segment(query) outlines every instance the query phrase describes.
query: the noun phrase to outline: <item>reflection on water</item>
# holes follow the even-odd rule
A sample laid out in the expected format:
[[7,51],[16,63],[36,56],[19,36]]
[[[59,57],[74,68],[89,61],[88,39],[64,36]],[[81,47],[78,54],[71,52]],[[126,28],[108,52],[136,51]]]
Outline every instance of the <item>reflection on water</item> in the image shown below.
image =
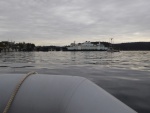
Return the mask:
[[115,52],[117,53],[101,52],[96,51],[94,52],[15,52],[5,53],[0,53],[0,67],[11,66],[6,64],[15,63],[27,63],[30,67],[30,64],[35,64],[36,67],[39,64],[46,64],[44,65],[50,64],[50,66],[57,66],[54,68],[56,68],[61,65],[81,65],[100,66],[109,67],[126,69],[130,69],[145,70],[150,71],[150,52],[146,51],[140,51],[132,52],[134,51],[128,52]]
[[62,75],[81,76],[85,77],[91,80],[101,87],[103,88],[120,100],[126,104],[140,113],[150,113],[150,106],[149,108],[150,102],[150,72],[149,74],[150,68],[150,51],[144,51],[118,52],[114,53],[104,52],[93,51],[95,52],[18,52],[0,53],[0,73],[26,73],[33,70],[37,71],[38,73],[49,74]]

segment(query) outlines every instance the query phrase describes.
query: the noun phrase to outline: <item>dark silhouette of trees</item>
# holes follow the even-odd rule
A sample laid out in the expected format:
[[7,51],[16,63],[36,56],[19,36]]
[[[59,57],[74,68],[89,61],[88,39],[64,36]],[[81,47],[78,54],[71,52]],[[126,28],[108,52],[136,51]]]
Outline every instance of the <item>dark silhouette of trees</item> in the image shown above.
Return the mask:
[[[56,46],[34,46],[36,45],[32,43],[28,43],[22,42],[18,43],[5,41],[1,41],[3,42],[0,42],[0,53],[2,50],[9,49],[20,51],[67,51],[67,47],[69,46],[62,46],[64,47]],[[133,42],[125,43],[113,44],[106,42],[101,42],[101,44],[102,44],[106,47],[111,47],[116,50],[129,51],[139,51],[137,50],[146,51],[150,51],[150,42]],[[94,44],[98,44],[100,42],[91,42]]]
[[44,52],[49,51],[60,51],[63,50],[61,51],[65,50],[65,47],[55,46],[37,46],[35,50],[36,51],[46,51]]
[[112,43],[104,42],[99,42],[102,44],[106,47],[110,47],[110,44]]
[[137,50],[149,51],[150,49],[150,42],[133,42],[131,43],[125,43],[117,44],[113,44],[113,47],[116,49],[118,49],[126,51],[139,51]]
[[35,44],[30,43],[26,43],[24,42],[22,43],[17,43],[15,44],[15,48],[16,48],[20,51],[34,51],[35,47]]

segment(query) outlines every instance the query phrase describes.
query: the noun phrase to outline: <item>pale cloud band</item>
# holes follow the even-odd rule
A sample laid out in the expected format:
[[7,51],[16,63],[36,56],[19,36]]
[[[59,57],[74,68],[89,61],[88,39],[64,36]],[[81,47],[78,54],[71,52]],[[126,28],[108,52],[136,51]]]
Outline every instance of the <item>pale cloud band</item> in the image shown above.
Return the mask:
[[150,18],[149,12],[150,12],[150,0],[0,0],[0,41],[5,40],[32,42],[38,45],[46,45],[50,44],[57,45],[64,45],[74,41],[80,42],[88,40],[91,41],[108,41],[111,37],[115,38],[115,42],[144,41],[150,41],[150,26],[149,22]]

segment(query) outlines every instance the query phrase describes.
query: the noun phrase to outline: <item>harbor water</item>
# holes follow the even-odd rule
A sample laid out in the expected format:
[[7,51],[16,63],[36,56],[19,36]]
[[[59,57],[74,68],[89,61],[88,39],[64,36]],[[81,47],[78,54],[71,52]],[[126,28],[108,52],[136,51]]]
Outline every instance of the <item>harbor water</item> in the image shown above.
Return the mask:
[[92,52],[88,51],[82,52],[83,51],[77,52],[61,52],[63,51],[57,52],[53,51],[51,52],[16,52],[0,53],[0,74],[7,73],[27,73],[31,71],[37,71],[38,73],[45,74],[62,75],[77,76],[81,76],[87,78],[95,83],[107,91],[139,113],[150,113],[150,56],[150,51],[124,51],[112,53],[108,52],[102,52],[96,51]]

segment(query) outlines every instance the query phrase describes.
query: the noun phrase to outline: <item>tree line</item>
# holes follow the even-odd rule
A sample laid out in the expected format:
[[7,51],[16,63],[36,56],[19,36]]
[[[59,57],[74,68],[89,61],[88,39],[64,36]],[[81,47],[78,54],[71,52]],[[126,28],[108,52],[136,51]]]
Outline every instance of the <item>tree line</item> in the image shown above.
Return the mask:
[[[0,51],[2,51],[2,49],[7,49],[11,48],[12,50],[23,51],[67,51],[67,47],[69,46],[62,46],[64,47],[58,46],[34,46],[36,45],[32,43],[28,43],[22,42],[18,43],[5,41],[1,41],[3,42],[0,42]],[[150,42],[133,42],[125,43],[113,44],[106,42],[100,42],[106,47],[112,47],[113,49],[125,51],[139,51],[137,50],[149,51],[150,49]]]
[[149,51],[150,49],[150,42],[131,42],[129,43],[123,43],[117,44],[113,44],[114,49],[117,49],[125,51],[139,51],[137,50],[145,51]]
[[4,50],[4,51],[8,50],[6,51],[11,51],[9,50],[14,51],[34,51],[35,47],[35,44],[31,43],[27,43],[23,42],[18,43],[5,41],[1,41],[3,42],[0,42],[0,51]]

